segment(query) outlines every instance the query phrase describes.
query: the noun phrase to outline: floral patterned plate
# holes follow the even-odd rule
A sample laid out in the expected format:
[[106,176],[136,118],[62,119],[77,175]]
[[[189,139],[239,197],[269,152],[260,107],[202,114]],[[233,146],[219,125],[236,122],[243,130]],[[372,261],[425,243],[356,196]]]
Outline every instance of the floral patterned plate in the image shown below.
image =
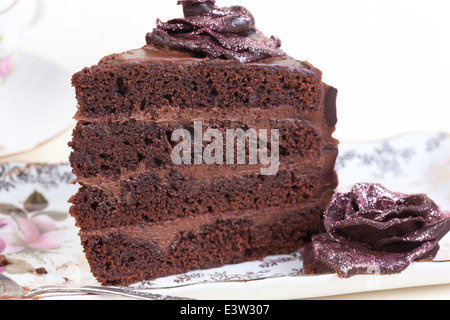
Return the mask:
[[[91,274],[84,256],[73,220],[68,213],[69,205],[66,200],[77,191],[78,186],[71,183],[73,178],[69,164],[53,165],[9,163],[0,165],[0,271],[25,287],[32,288],[44,285],[74,284],[79,285],[99,285]],[[208,270],[200,270],[132,285],[135,289],[200,299],[292,299],[317,297],[341,294],[450,283],[450,234],[441,241],[441,249],[435,261],[414,263],[403,273],[389,276],[373,275],[361,275],[342,280],[333,274],[311,276],[301,275],[302,263],[300,254],[296,252],[289,255],[271,256],[261,261],[250,262]],[[445,134],[411,134],[378,142],[341,143],[337,168],[340,178],[339,191],[346,192],[357,182],[377,182],[392,190],[407,193],[425,193],[444,209],[450,210],[450,136]],[[87,298],[85,295],[71,298]],[[107,298],[97,296],[89,298]]]

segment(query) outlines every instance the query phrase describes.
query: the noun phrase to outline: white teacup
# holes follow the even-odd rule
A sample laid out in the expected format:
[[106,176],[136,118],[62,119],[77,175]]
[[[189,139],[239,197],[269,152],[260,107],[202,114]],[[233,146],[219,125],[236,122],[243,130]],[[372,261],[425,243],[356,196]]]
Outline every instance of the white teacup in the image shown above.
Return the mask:
[[0,0],[0,87],[4,85],[13,71],[16,63],[16,52],[20,46],[38,32],[45,18],[48,7],[48,0],[34,0],[38,2],[37,10],[34,18],[28,26],[22,27],[20,22],[19,7],[20,0]]

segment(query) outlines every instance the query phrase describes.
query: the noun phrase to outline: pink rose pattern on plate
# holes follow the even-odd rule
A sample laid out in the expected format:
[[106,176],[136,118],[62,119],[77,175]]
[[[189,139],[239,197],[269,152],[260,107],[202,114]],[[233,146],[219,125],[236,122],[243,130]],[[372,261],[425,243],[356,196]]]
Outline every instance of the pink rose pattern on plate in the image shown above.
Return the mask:
[[0,79],[4,79],[9,73],[11,69],[11,61],[9,57],[10,56],[6,56],[2,58],[0,62]]
[[0,254],[13,254],[21,252],[25,250],[48,249],[52,249],[60,247],[65,239],[65,233],[61,230],[57,230],[56,221],[67,218],[68,214],[63,212],[49,211],[45,211],[48,205],[47,201],[43,195],[35,191],[26,199],[22,209],[14,205],[4,204],[0,204]]
[[[6,78],[9,74],[11,70],[12,62],[11,64],[11,59],[9,55],[1,56],[0,54],[0,80],[2,80]],[[0,45],[1,43],[3,38],[4,37],[0,36]]]

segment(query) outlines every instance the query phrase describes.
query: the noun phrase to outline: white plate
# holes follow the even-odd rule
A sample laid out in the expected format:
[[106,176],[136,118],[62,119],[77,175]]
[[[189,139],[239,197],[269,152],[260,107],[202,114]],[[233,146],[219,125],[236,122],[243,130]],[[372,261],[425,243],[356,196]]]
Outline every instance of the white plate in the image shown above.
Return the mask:
[[[288,299],[309,298],[343,294],[450,283],[450,233],[440,242],[441,249],[434,262],[414,263],[402,273],[397,275],[361,275],[342,280],[333,274],[311,276],[299,275],[302,266],[301,257],[297,251],[289,255],[271,256],[259,261],[245,263],[208,270],[200,270],[137,284],[132,287],[142,290],[199,299]],[[78,186],[69,184],[73,178],[69,165],[43,165],[5,164],[0,166],[0,203],[7,203],[23,209],[29,208],[28,196],[36,191],[46,199],[48,204],[41,200],[42,206],[39,213],[55,221],[54,231],[63,233],[64,241],[50,249],[34,249],[29,247],[17,253],[5,255],[13,263],[0,271],[28,288],[56,284],[99,285],[91,274],[80,245],[73,219],[68,216],[68,198],[77,191]],[[340,178],[339,191],[348,191],[355,182],[373,182],[382,183],[391,190],[409,193],[426,193],[444,209],[450,210],[450,136],[443,134],[410,134],[385,141],[365,143],[341,143],[337,168]],[[49,274],[37,275],[31,271],[43,266]],[[24,212],[29,217],[37,212]],[[87,298],[79,296],[70,298]]]
[[18,65],[4,86],[0,88],[0,158],[30,149],[52,138],[71,126],[76,109],[75,93],[71,86],[71,74],[58,66],[39,57],[23,53],[18,58]]

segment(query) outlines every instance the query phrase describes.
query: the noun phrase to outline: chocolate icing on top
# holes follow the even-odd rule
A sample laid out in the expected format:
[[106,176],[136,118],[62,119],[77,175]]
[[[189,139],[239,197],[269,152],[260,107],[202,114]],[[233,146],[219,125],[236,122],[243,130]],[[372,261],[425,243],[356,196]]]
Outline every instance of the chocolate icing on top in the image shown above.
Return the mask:
[[178,4],[183,6],[184,18],[173,19],[165,23],[158,19],[156,28],[146,36],[147,43],[158,47],[172,50],[192,52],[212,58],[221,59],[232,59],[244,62],[251,62],[271,57],[279,57],[285,55],[281,49],[281,41],[276,37],[266,38],[255,26],[255,20],[251,13],[243,7],[239,6],[220,8],[216,6],[214,0],[179,0]]
[[450,230],[450,214],[440,210],[434,202],[424,195],[408,195],[392,192],[378,184],[356,184],[350,193],[335,193],[325,213],[324,219],[325,233],[313,237],[311,244],[303,250],[304,256],[304,269],[306,273],[317,273],[328,269],[337,272],[340,277],[348,277],[358,274],[365,274],[375,272],[381,274],[389,274],[398,273],[406,269],[412,261],[421,260],[432,260],[436,255],[439,249],[438,241]]

